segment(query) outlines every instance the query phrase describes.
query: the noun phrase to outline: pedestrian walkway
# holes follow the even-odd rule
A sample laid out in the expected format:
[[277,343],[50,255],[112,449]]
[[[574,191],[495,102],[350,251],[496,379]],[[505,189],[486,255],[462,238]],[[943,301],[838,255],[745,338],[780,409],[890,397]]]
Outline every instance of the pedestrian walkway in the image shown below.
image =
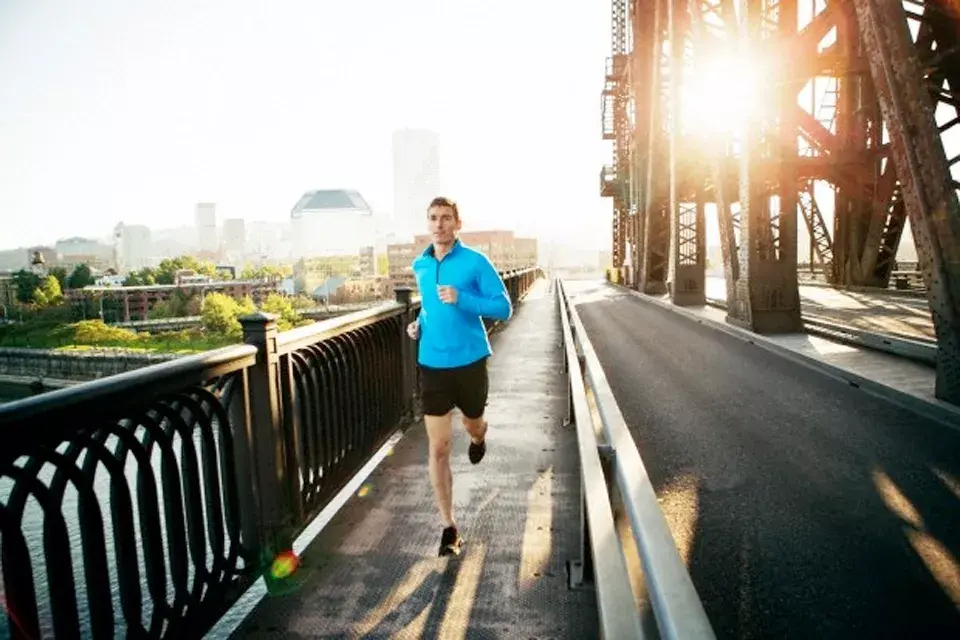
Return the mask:
[[493,338],[495,353],[490,362],[490,384],[488,452],[481,464],[472,466],[467,459],[468,440],[456,415],[453,447],[454,509],[466,546],[457,558],[436,558],[441,528],[427,473],[427,438],[422,424],[410,429],[362,487],[304,553],[296,590],[286,595],[266,597],[239,630],[236,637],[414,638],[423,637],[596,638],[598,626],[594,593],[567,589],[566,562],[577,557],[580,531],[580,480],[574,426],[564,426],[566,391],[562,368],[561,333],[554,289],[543,280],[536,285],[508,325]]
[[[912,339],[936,340],[930,310],[926,296],[908,295],[892,290],[877,289],[870,292],[845,290],[819,285],[810,285],[801,283],[799,288],[802,310],[805,316],[836,322],[865,331],[888,334]],[[720,301],[727,300],[724,277],[706,276],[706,297]]]
[[693,306],[681,307],[672,304],[668,295],[650,296],[613,285],[603,285],[595,295],[603,295],[603,290],[612,295],[632,295],[691,317],[725,331],[767,346],[781,354],[818,367],[867,390],[889,397],[902,405],[944,422],[960,424],[960,409],[934,397],[935,380],[936,374],[933,368],[893,355],[866,348],[844,344],[806,333],[759,335],[727,323],[725,311],[711,306]]

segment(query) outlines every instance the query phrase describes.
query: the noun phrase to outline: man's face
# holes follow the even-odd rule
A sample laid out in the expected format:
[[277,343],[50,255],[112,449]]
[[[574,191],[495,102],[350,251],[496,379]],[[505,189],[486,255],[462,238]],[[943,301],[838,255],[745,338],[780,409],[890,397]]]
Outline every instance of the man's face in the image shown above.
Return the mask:
[[429,230],[432,235],[433,242],[437,244],[452,244],[456,237],[456,232],[460,230],[461,225],[460,220],[456,217],[452,208],[444,206],[433,206],[428,211],[428,222]]

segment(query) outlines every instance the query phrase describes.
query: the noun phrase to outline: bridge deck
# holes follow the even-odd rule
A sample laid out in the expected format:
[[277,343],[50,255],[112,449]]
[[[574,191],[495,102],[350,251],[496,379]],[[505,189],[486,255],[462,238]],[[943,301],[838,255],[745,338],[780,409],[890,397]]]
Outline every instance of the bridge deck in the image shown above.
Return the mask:
[[718,638],[960,638],[960,453],[960,433],[705,325],[681,319],[676,312],[639,299],[624,290],[599,283],[578,282],[568,287],[643,458],[660,502]]
[[304,554],[296,591],[284,596],[266,596],[236,634],[243,637],[516,637],[595,638],[598,623],[593,592],[567,590],[566,562],[576,557],[579,538],[579,471],[574,428],[563,426],[566,404],[559,321],[553,289],[538,283],[509,325],[494,337],[495,354],[490,361],[489,443],[487,457],[477,466],[470,465],[466,455],[468,439],[458,421],[453,445],[454,505],[466,546],[458,559],[436,558],[441,528],[427,477],[425,431],[419,425],[409,430],[361,489],[330,522]]
[[[931,314],[926,297],[889,290],[879,290],[870,293],[837,289],[822,285],[801,283],[799,289],[803,312],[829,320],[871,332],[901,334],[907,337],[926,339],[935,339]],[[726,300],[724,277],[708,276],[706,283],[707,297],[719,300]]]

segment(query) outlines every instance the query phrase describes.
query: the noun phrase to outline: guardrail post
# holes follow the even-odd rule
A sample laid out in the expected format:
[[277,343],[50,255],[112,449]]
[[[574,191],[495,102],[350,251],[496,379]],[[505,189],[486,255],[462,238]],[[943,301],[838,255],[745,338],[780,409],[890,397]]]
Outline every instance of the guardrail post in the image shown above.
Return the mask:
[[244,342],[258,348],[257,362],[248,372],[251,450],[256,492],[262,566],[267,566],[290,542],[283,533],[290,516],[286,474],[285,446],[281,410],[278,368],[277,339],[278,329],[275,315],[258,312],[240,318]]
[[406,332],[407,325],[415,319],[410,309],[413,289],[407,286],[396,286],[395,291],[396,301],[400,304],[405,306],[405,312],[402,317],[400,332],[402,365],[401,391],[404,404],[402,412],[405,418],[414,421],[415,417],[416,362],[417,358],[418,342],[409,339]]
[[[580,561],[570,562],[570,588],[575,589],[588,589],[594,587],[595,577],[593,555],[587,514],[586,493],[585,489],[581,484],[580,517]],[[605,481],[607,494],[610,498],[611,506],[614,507],[615,468],[616,460],[615,450],[611,445],[599,444],[598,451]]]

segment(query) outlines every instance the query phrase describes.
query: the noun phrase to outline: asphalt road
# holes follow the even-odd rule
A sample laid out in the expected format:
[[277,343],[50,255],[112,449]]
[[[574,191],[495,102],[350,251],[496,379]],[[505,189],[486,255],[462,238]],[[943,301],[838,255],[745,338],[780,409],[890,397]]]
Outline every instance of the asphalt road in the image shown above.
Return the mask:
[[960,431],[939,425],[751,345],[600,284],[571,282],[569,289],[647,467],[676,540],[719,638],[960,638]]

